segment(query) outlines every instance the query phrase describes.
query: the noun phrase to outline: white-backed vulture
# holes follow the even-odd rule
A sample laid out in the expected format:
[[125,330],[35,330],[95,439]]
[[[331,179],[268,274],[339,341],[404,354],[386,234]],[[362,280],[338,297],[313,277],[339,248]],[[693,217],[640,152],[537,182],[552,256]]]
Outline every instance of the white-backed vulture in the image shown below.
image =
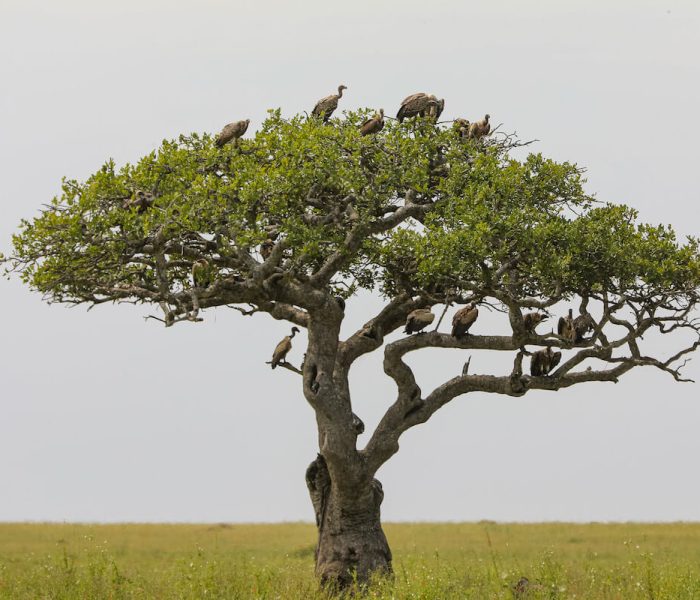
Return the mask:
[[595,327],[595,323],[591,315],[586,313],[578,316],[574,319],[573,324],[576,336],[575,337],[575,342],[578,343],[584,341],[585,337],[584,337],[588,332],[593,331]]
[[201,288],[205,288],[209,286],[211,282],[210,266],[208,261],[202,258],[195,261],[192,266],[191,271],[194,287]]
[[525,330],[533,334],[537,325],[544,320],[546,320],[547,316],[546,314],[537,312],[531,312],[523,315],[523,323]]
[[427,114],[433,118],[436,122],[438,120],[444,110],[445,100],[443,99],[438,99],[433,94],[429,98],[435,102],[430,105],[427,110]]
[[141,214],[151,207],[155,199],[152,193],[139,190],[138,189],[132,197],[124,201],[123,207],[127,209],[136,207],[138,214]]
[[474,303],[468,303],[466,306],[456,312],[453,317],[452,324],[452,330],[451,335],[457,338],[465,336],[468,332],[470,328],[477,319],[479,313],[478,309]]
[[428,308],[423,309],[417,309],[408,314],[404,331],[404,333],[410,334],[419,332],[432,323],[435,317],[434,313]]
[[465,138],[468,137],[470,123],[467,119],[461,118],[456,118],[453,123],[453,129],[458,133],[461,138]]
[[399,122],[403,122],[403,119],[418,116],[426,116],[431,108],[438,106],[438,100],[434,95],[430,95],[423,93],[416,93],[405,98],[402,102],[396,117]]
[[384,112],[383,108],[380,108],[378,113],[371,118],[364,121],[360,127],[360,134],[363,136],[374,134],[379,132],[383,129],[384,125]]
[[476,121],[471,123],[469,128],[468,137],[475,139],[479,139],[486,136],[490,133],[490,122],[489,124],[490,115],[486,114],[482,120]]
[[546,376],[558,365],[561,360],[562,354],[558,351],[553,351],[552,347],[546,347],[548,348],[537,351],[532,355],[530,365],[530,372],[532,376]]
[[315,117],[322,117],[323,121],[327,122],[337,107],[339,99],[343,96],[343,91],[348,87],[344,85],[340,85],[338,88],[338,93],[327,96],[319,100],[314,107],[311,114]]
[[265,239],[262,243],[260,247],[260,254],[264,260],[267,260],[270,256],[275,245],[274,241],[270,239]]
[[558,322],[557,331],[558,335],[568,342],[575,343],[577,335],[574,324],[573,313],[572,309],[569,309],[567,317],[560,317]]
[[290,335],[283,338],[276,346],[273,353],[271,363],[271,368],[275,369],[282,361],[286,362],[286,356],[292,348],[292,339],[299,330],[297,327],[292,327]]
[[224,127],[215,139],[215,145],[220,148],[232,140],[238,140],[246,132],[250,122],[250,119],[247,119],[239,121],[233,122],[226,125]]

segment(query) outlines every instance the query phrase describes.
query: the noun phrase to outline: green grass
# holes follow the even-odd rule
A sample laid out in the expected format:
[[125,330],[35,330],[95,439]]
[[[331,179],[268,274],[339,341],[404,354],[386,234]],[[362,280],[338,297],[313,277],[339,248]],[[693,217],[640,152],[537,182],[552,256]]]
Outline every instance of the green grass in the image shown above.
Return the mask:
[[[180,598],[199,599],[218,598],[312,599],[328,598],[317,586],[313,576],[314,526],[296,523],[275,525],[142,525],[0,524],[0,599]],[[700,524],[496,524],[488,522],[461,524],[387,524],[385,529],[394,553],[395,578],[376,582],[367,592],[368,598],[457,599],[514,598],[511,586],[523,575],[533,583],[525,598],[642,599],[700,599]]]

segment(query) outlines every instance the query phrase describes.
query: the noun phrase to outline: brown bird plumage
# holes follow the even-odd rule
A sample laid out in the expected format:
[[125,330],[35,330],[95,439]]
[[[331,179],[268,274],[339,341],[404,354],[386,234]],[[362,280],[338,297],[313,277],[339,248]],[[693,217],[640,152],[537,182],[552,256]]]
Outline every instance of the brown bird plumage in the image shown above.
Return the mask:
[[205,288],[209,286],[211,282],[211,279],[209,269],[209,262],[205,259],[197,259],[192,266],[191,271],[194,287]]
[[407,317],[404,333],[410,334],[419,332],[432,323],[435,317],[431,310],[426,308],[427,309],[417,309],[411,312]]
[[476,121],[470,124],[468,135],[469,138],[478,139],[487,136],[490,132],[490,122],[489,124],[490,115],[486,114],[482,120]]
[[339,99],[343,96],[343,90],[348,88],[344,85],[340,85],[338,88],[338,93],[327,96],[319,100],[314,107],[311,114],[315,117],[322,117],[324,122],[328,121],[333,113],[337,109]]
[[267,260],[271,254],[274,247],[274,241],[270,239],[266,239],[268,240],[263,241],[260,247],[260,254],[264,260]]
[[532,355],[530,365],[530,372],[532,376],[543,376],[547,375],[558,365],[561,360],[562,354],[558,351],[553,351],[552,347],[548,347],[545,349],[537,351]]
[[360,134],[363,136],[374,134],[379,132],[383,129],[384,125],[384,111],[382,107],[378,113],[371,118],[364,121],[360,127]]
[[444,110],[445,100],[443,99],[438,99],[433,94],[429,97],[435,102],[428,107],[427,114],[433,118],[436,122],[438,120]]
[[155,199],[152,193],[139,190],[138,189],[132,197],[124,201],[123,206],[126,209],[133,208],[137,209],[138,214],[144,213],[147,209],[151,207]]
[[405,98],[402,102],[396,117],[400,123],[403,119],[418,116],[425,116],[432,107],[437,107],[438,101],[435,96],[422,93],[416,93]]
[[590,314],[583,314],[576,317],[573,322],[573,326],[575,331],[575,342],[578,343],[584,341],[585,337],[584,337],[588,332],[593,331],[595,327],[595,323]]
[[459,136],[462,138],[468,137],[470,123],[467,119],[461,118],[456,118],[453,123],[453,129],[458,132]]
[[478,309],[474,303],[468,303],[466,306],[456,312],[453,317],[452,324],[452,330],[451,335],[458,338],[466,335],[468,331],[478,317],[479,312]]
[[537,312],[531,312],[523,315],[523,323],[526,331],[533,333],[537,325],[548,317],[545,314]]
[[237,140],[244,135],[250,123],[250,119],[233,122],[226,125],[224,127],[215,139],[215,145],[220,148],[232,140]]
[[284,337],[277,345],[274,350],[271,362],[271,368],[275,369],[282,361],[286,362],[286,356],[292,348],[292,339],[299,330],[297,327],[292,327],[291,331],[291,335]]
[[558,322],[557,331],[559,336],[572,343],[576,341],[577,334],[574,325],[573,313],[572,309],[569,309],[567,317],[560,317]]

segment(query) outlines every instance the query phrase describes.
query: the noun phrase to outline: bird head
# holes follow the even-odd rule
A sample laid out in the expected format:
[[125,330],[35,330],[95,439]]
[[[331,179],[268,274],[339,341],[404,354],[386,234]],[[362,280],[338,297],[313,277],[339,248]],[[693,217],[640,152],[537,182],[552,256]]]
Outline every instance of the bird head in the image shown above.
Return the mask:
[[245,120],[246,125],[249,125],[250,121],[249,117],[248,119]]
[[345,85],[342,84],[338,86],[338,93],[341,94],[343,90],[348,89]]
[[384,110],[385,109],[381,108],[379,110],[379,115],[382,120],[384,117]]
[[489,114],[485,114],[484,120],[487,122],[489,121],[490,117],[490,115]]
[[294,337],[295,334],[300,332],[300,331],[295,325],[291,330],[291,337]]

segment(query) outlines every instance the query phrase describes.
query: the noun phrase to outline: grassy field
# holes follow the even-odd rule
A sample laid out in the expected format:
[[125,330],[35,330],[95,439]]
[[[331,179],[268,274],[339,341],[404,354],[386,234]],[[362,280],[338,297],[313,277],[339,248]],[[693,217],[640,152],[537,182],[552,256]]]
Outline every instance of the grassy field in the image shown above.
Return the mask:
[[[140,525],[0,524],[0,599],[182,598],[195,599],[279,598],[285,600],[326,598],[313,579],[313,548],[316,533],[312,525],[297,523],[273,525]],[[515,598],[512,586],[524,575],[532,583],[524,598],[647,599],[700,599],[700,524],[496,524],[488,522],[461,524],[387,524],[385,529],[394,553],[395,577],[390,580],[379,581],[366,592],[368,598],[467,599]]]

